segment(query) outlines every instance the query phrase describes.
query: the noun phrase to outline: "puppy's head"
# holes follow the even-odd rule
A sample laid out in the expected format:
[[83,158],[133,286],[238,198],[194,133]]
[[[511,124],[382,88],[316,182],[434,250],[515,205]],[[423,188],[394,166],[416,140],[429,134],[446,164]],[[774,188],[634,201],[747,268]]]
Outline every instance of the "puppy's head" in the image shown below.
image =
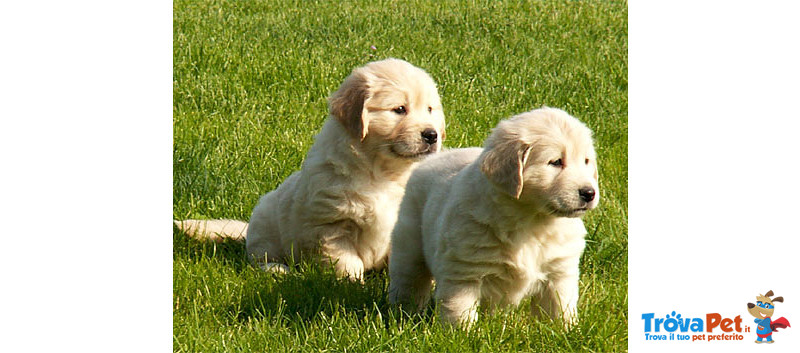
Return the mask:
[[387,59],[370,63],[354,70],[341,86],[329,99],[329,106],[332,117],[339,121],[353,138],[359,140],[366,150],[373,151],[391,159],[415,160],[441,149],[445,126],[441,102],[435,83],[425,71],[399,59]]
[[503,192],[520,201],[536,208],[539,212],[560,217],[577,217],[582,215],[588,210],[596,207],[599,201],[598,172],[591,131],[582,123],[562,110],[545,107],[510,118],[499,123],[487,140],[480,161],[482,171],[493,185]]

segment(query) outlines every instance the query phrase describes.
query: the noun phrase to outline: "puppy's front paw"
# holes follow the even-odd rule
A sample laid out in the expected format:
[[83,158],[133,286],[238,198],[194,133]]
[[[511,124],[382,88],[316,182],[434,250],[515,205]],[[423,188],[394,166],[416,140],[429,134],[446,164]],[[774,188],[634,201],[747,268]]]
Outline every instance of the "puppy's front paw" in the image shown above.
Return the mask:
[[443,324],[461,329],[468,330],[477,322],[478,316],[477,308],[472,308],[462,311],[454,310],[450,310],[446,308],[442,308],[440,314]]
[[464,329],[468,329],[477,321],[478,317],[477,309],[480,296],[480,289],[479,285],[473,284],[458,284],[442,281],[437,290],[437,295],[440,306],[440,312],[444,322],[460,327]]
[[338,277],[342,278],[346,278],[354,282],[364,283],[364,267],[363,262],[359,259],[347,259],[341,258],[336,262],[335,269],[336,273]]

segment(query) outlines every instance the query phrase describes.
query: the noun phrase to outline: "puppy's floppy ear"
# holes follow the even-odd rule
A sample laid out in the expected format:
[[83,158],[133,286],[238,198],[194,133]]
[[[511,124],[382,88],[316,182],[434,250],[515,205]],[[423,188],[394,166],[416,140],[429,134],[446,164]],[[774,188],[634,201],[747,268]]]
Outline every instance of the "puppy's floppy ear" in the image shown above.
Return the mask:
[[364,68],[356,68],[346,79],[342,84],[337,91],[332,94],[329,99],[329,109],[332,116],[337,119],[354,138],[361,140],[365,139],[368,129],[368,120],[366,112],[365,103],[370,97],[369,77]]
[[516,138],[499,141],[492,145],[487,147],[480,164],[481,170],[494,185],[518,200],[523,188],[523,170],[531,150],[531,146]]
[[774,302],[784,302],[784,300],[782,296],[778,296],[771,300]]
[[769,290],[765,295],[766,297],[770,297],[774,295],[773,291],[771,290]]

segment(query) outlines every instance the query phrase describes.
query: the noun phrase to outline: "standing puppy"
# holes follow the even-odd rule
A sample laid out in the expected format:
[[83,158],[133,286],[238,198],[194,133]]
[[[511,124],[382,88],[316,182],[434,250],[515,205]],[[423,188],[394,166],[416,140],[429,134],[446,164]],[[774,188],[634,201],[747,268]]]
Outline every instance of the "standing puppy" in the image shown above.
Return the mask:
[[579,260],[584,248],[586,231],[580,218],[586,211],[596,207],[599,199],[596,158],[590,130],[575,118],[558,109],[542,108],[500,122],[486,141],[484,149],[474,148],[451,150],[426,159],[414,172],[408,182],[399,217],[392,235],[392,254],[389,267],[390,276],[389,301],[421,308],[428,302],[433,278],[436,282],[435,296],[445,321],[467,327],[477,319],[478,302],[491,308],[502,305],[517,305],[526,295],[533,295],[532,310],[535,315],[542,310],[551,317],[562,317],[568,325],[577,319]]
[[[246,246],[248,255],[263,268],[283,268],[267,262],[285,262],[289,259],[311,254],[333,264],[338,275],[361,280],[364,271],[385,266],[389,250],[390,233],[396,221],[398,208],[412,167],[425,156],[440,151],[445,126],[443,111],[435,83],[426,72],[402,60],[386,59],[355,69],[329,100],[330,115],[305,159],[301,170],[291,175],[276,189],[262,197],[253,211],[249,225],[239,221],[239,232],[246,230]],[[229,221],[205,221],[176,222],[184,229],[211,233],[222,227],[234,228]]]

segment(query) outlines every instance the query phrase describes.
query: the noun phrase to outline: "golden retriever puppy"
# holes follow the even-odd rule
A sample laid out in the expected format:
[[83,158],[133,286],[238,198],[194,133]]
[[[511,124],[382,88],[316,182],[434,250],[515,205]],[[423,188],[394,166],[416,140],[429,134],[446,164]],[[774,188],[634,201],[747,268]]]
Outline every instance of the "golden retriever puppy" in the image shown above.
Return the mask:
[[291,175],[276,189],[262,196],[252,213],[249,225],[238,221],[238,228],[229,221],[202,222],[175,222],[183,229],[201,229],[213,232],[227,228],[239,233],[246,232],[246,249],[249,256],[263,268],[278,269],[286,268],[271,262],[284,263],[291,258],[311,255],[333,264],[338,275],[360,280],[365,270],[382,268],[387,262],[390,238],[406,183],[413,167],[424,157],[441,149],[445,126],[444,116],[436,84],[425,71],[399,59],[387,59],[370,63],[354,70],[329,100],[330,115],[303,162],[301,170]]
[[568,325],[577,319],[579,260],[584,248],[586,231],[579,216],[598,205],[599,196],[596,158],[590,129],[560,109],[542,108],[500,122],[485,142],[485,148],[453,149],[426,159],[416,168],[409,180],[397,223],[392,235],[392,254],[389,265],[390,283],[388,298],[390,302],[421,308],[428,302],[433,279],[436,283],[435,297],[445,322],[468,327],[477,319],[477,304],[490,308],[506,305],[518,305],[525,296],[532,295],[532,313],[539,315],[540,309],[553,318],[562,317]]

